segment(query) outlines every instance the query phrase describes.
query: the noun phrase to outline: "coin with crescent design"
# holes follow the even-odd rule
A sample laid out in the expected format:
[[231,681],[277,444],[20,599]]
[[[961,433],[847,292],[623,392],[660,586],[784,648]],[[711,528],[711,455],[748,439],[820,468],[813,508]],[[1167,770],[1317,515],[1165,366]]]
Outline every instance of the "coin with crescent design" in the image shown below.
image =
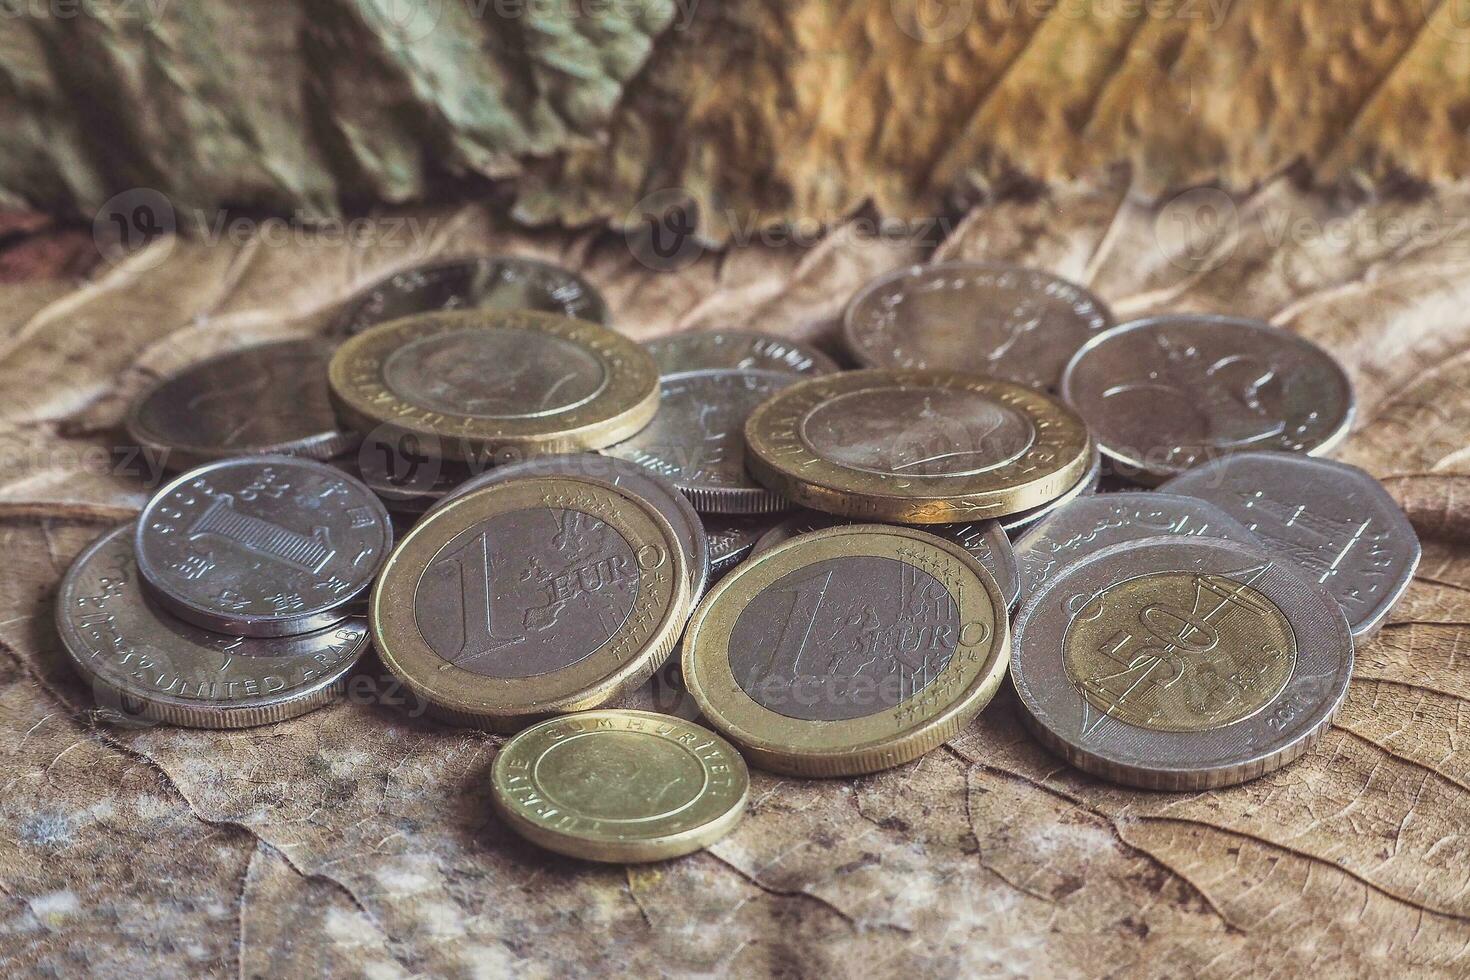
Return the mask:
[[188,472],[165,484],[144,507],[137,526],[135,544],[138,569],[159,603],[176,616],[207,629],[253,637],[285,635],[323,628],[346,617],[367,591],[392,546],[392,529],[385,507],[365,485],[328,463],[285,456],[258,456],[219,461]]
[[1352,465],[1285,452],[1233,454],[1187,472],[1166,483],[1164,489],[1208,501],[1246,525],[1273,554],[1299,568],[1341,604],[1356,638],[1368,637],[1379,628],[1412,580],[1422,552],[1417,533],[1395,501],[1374,477]]
[[510,739],[497,753],[491,772],[492,796],[497,814],[518,834],[547,849],[582,859],[607,862],[642,862],[663,860],[700,850],[729,833],[743,817],[749,790],[749,774],[743,758],[726,740],[703,727],[680,718],[645,711],[601,709],[565,715],[538,723]]
[[863,370],[807,379],[784,390],[755,409],[746,422],[747,465],[753,475],[777,494],[810,508],[847,517],[915,524],[956,523],[1010,515],[1051,502],[1078,483],[1092,460],[1093,444],[1085,424],[1070,409],[1044,393],[1022,385],[964,373],[936,370]]
[[1112,315],[1103,302],[1081,286],[1038,270],[1019,266],[958,261],[907,267],[879,278],[858,292],[846,308],[843,322],[845,342],[855,358],[866,368],[943,368],[986,375],[1039,388],[1056,389],[1068,358],[1092,337],[1113,326]]
[[249,638],[198,628],[165,612],[149,596],[138,573],[134,547],[135,526],[128,524],[104,534],[77,557],[59,586],[55,617],[63,646],[76,669],[92,686],[98,702],[108,716],[121,721],[145,720],[193,727],[234,728],[266,724],[301,715],[339,697],[344,678],[368,648],[367,619],[356,615],[322,630],[287,637]]
[[710,369],[770,370],[804,375],[825,374],[837,371],[838,367],[831,358],[812,347],[777,336],[751,331],[727,330],[689,331],[657,338],[644,342],[663,375]]
[[1127,322],[1089,341],[1069,362],[1061,384],[1064,398],[1089,422],[1113,470],[1140,482],[1156,483],[1226,453],[1250,450],[1284,450],[1315,455],[1330,453],[1347,434],[1356,408],[1350,379],[1328,353],[1304,338],[1256,320],[1220,316],[1173,314]]
[[678,536],[658,508],[631,490],[588,478],[549,477],[505,482],[461,497],[423,517],[394,551],[373,589],[370,612],[375,645],[385,665],[443,718],[461,724],[511,732],[551,714],[596,707],[636,687],[664,662],[677,640],[690,606],[689,573]]
[[747,470],[743,427],[749,414],[756,406],[799,379],[789,372],[729,369],[711,369],[667,375],[660,380],[661,399],[657,414],[648,426],[629,439],[602,452],[643,465],[678,487],[701,513],[767,513],[787,509],[789,505],[781,496],[754,480]]
[[652,359],[641,346],[606,327],[586,321],[537,312],[462,311],[423,314],[382,324],[348,339],[329,363],[329,381],[338,416],[349,426],[391,445],[413,437],[447,457],[482,464],[500,455],[577,451],[610,445],[639,431],[653,418],[658,406],[658,375]]
[[324,459],[352,451],[361,437],[339,427],[329,399],[326,372],[333,347],[318,338],[302,338],[259,345],[222,354],[178,370],[144,391],[132,404],[126,422],[129,435],[138,445],[161,454],[166,466],[177,471],[228,457],[261,454],[289,454]]
[[681,660],[685,682],[706,720],[737,744],[753,764],[774,771],[798,775],[831,776],[867,773],[909,762],[958,734],[984,708],[999,687],[1009,658],[1010,637],[1004,600],[991,574],[961,546],[914,528],[850,524],[795,538],[741,564],[710,592],[688,623]]
[[340,333],[355,334],[387,321],[427,312],[462,309],[535,310],[605,324],[608,319],[606,304],[597,290],[576,273],[551,263],[511,256],[483,256],[422,265],[391,274],[363,291],[341,314],[337,322]]
[[1090,463],[1083,476],[1070,488],[1058,496],[1038,506],[998,518],[1001,525],[1012,536],[1019,534],[1047,515],[1072,502],[1089,496],[1098,491],[1102,475],[1101,454],[1094,440]]
[[749,555],[758,539],[771,527],[778,516],[774,515],[723,515],[703,514],[702,518],[709,546],[711,566],[711,582],[718,580],[735,567]]
[[1243,782],[1285,765],[1305,752],[1325,730],[1345,698],[1354,659],[1353,638],[1339,605],[1295,568],[1259,549],[1227,540],[1176,536],[1115,544],[1071,564],[1027,598],[1015,621],[1015,650],[1010,672],[1031,729],[1044,744],[1074,765],[1109,780],[1158,790],[1199,790]]

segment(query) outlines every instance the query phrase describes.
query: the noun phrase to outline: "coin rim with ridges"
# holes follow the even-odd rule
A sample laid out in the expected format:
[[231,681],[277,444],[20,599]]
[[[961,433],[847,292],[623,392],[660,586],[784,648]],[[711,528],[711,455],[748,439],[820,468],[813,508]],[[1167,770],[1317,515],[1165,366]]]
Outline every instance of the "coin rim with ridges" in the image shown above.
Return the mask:
[[[654,337],[644,342],[662,375],[668,375],[708,369],[735,370],[767,370],[807,377],[835,373],[841,370],[835,360],[810,345],[798,342],[779,335],[752,330],[734,329],[716,329],[712,330],[686,330]],[[666,364],[658,352],[659,348],[677,346],[682,341],[716,336],[736,338],[753,342],[766,341],[785,345],[811,361],[811,367],[806,370],[796,369],[777,362],[747,367],[713,364]]]
[[1033,525],[1057,510],[1077,500],[1094,495],[1098,488],[1102,473],[1102,456],[1094,440],[1089,466],[1078,482],[1056,497],[1037,507],[1027,509],[998,519],[1007,533],[1013,536],[1024,533]]

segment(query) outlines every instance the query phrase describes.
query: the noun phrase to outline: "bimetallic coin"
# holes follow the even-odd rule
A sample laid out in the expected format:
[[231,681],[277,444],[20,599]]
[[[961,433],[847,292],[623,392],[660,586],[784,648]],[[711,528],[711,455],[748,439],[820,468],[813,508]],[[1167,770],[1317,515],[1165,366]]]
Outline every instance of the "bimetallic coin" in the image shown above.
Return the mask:
[[956,523],[1011,515],[1053,501],[1082,479],[1092,459],[1093,443],[1081,419],[1050,396],[1024,386],[968,374],[935,370],[866,370],[802,380],[759,406],[746,421],[747,466],[756,478],[782,496],[813,509],[849,517],[917,524]]
[[1077,284],[1036,270],[1012,265],[952,262],[903,268],[874,281],[856,294],[844,313],[844,337],[849,350],[863,366],[879,368],[941,368],[986,375],[1039,388],[1055,389],[1069,357],[1093,336],[1113,326],[1112,315],[1102,301]]
[[646,342],[645,346],[654,358],[662,376],[706,369],[769,370],[804,375],[825,374],[837,371],[838,367],[828,356],[809,346],[772,335],[749,331],[717,330],[713,331],[692,331],[660,337]]
[[384,506],[365,485],[327,463],[282,456],[261,456],[219,461],[183,474],[161,488],[144,508],[137,526],[135,546],[139,571],[167,611],[203,628],[247,636],[280,636],[323,628],[348,616],[354,601],[364,596],[392,546],[392,529]]
[[742,564],[711,591],[690,620],[681,659],[685,680],[704,717],[764,769],[799,775],[830,776],[872,772],[911,761],[963,730],[992,698],[1005,673],[1011,644],[1004,601],[991,575],[963,547],[916,529],[870,525],[831,528],[794,539]]
[[760,536],[771,527],[775,518],[770,515],[706,515],[701,515],[707,536],[711,563],[711,582],[716,581],[734,568],[749,555]]
[[1015,651],[1010,673],[1032,729],[1043,743],[1076,766],[1113,781],[1160,790],[1199,790],[1247,781],[1286,764],[1302,754],[1325,729],[1345,698],[1353,662],[1353,639],[1339,606],[1295,569],[1252,547],[1215,538],[1147,538],[1103,549],[1067,567],[1026,600],[1015,622]]
[[729,833],[743,817],[750,784],[745,762],[729,742],[702,727],[679,718],[644,711],[595,710],[552,718],[529,728],[509,740],[497,753],[492,770],[492,797],[498,814],[518,834],[545,848],[577,858],[608,862],[644,862],[668,859],[700,850]]
[[393,553],[374,587],[370,608],[374,642],[385,665],[447,720],[511,732],[550,714],[596,707],[639,685],[667,658],[687,617],[690,601],[688,570],[679,539],[658,508],[630,490],[587,478],[540,478],[501,483],[461,497],[423,517]]
[[1282,452],[1236,454],[1199,467],[1171,480],[1163,489],[1208,501],[1243,523],[1280,559],[1293,564],[1341,604],[1356,638],[1368,637],[1380,627],[1413,578],[1422,551],[1417,534],[1395,501],[1372,476],[1352,465]]
[[549,263],[517,257],[501,256],[464,259],[415,267],[391,275],[368,288],[348,306],[338,320],[338,330],[353,335],[381,323],[421,313],[455,309],[534,310],[606,324],[608,315],[605,303],[595,288],[571,271]]
[[423,314],[379,325],[346,341],[330,362],[329,380],[338,415],[350,426],[390,445],[411,438],[449,458],[482,463],[500,455],[576,451],[607,446],[639,431],[653,418],[658,406],[658,377],[651,357],[639,345],[605,327],[585,321],[536,312],[473,311]]
[[603,450],[607,454],[643,465],[681,489],[701,513],[767,513],[786,509],[789,505],[782,497],[754,480],[747,470],[743,427],[748,415],[761,403],[799,379],[788,372],[737,370],[705,370],[668,375],[660,379],[661,399],[657,414],[648,426],[628,440]]
[[1094,441],[1090,463],[1083,476],[1077,483],[1057,497],[1041,505],[999,518],[1000,523],[1008,533],[1013,536],[1025,530],[1047,515],[1074,501],[1091,495],[1098,491],[1102,477],[1101,454]]
[[367,623],[364,617],[350,617],[324,630],[281,638],[248,638],[201,629],[165,613],[150,598],[137,571],[133,524],[110,530],[80,554],[60,583],[55,620],[63,645],[78,672],[91,683],[100,707],[120,720],[147,720],[194,727],[235,728],[266,724],[301,715],[340,696],[343,679],[368,647]]
[[1113,469],[1140,482],[1155,483],[1221,455],[1238,451],[1279,449],[1316,455],[1330,452],[1347,434],[1355,410],[1350,379],[1325,351],[1301,337],[1259,321],[1219,316],[1177,314],[1140,319],[1117,327],[1091,341],[1072,358],[1063,377],[1063,396],[1091,426]]
[[184,368],[148,388],[133,403],[127,419],[128,435],[140,446],[162,454],[166,466],[177,471],[228,457],[262,454],[286,454],[325,459],[352,451],[361,437],[339,428],[329,400],[326,373],[333,347],[321,339],[309,338],[266,344],[222,354]]

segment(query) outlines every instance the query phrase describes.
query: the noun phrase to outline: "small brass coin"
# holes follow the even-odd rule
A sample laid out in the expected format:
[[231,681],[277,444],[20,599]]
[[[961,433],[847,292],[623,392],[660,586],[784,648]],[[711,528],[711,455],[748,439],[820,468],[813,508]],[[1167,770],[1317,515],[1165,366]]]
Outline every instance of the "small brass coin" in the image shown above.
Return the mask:
[[423,314],[381,324],[347,340],[332,358],[328,375],[334,406],[344,423],[382,443],[396,444],[407,438],[445,458],[477,462],[500,456],[599,449],[635,434],[654,417],[659,400],[658,373],[651,356],[639,345],[601,324],[534,311],[460,311]]
[[512,732],[553,713],[596,707],[637,686],[663,663],[676,643],[691,604],[688,568],[676,531],[656,507],[629,490],[587,477],[519,480],[485,488],[445,504],[420,520],[390,557],[371,595],[370,618],[375,644],[385,665],[448,721]]
[[728,741],[700,726],[672,716],[633,710],[594,710],[551,718],[525,730],[502,746],[492,766],[492,797],[497,813],[518,834],[547,849],[578,858],[607,862],[643,862],[663,860],[698,851],[729,833],[744,816],[750,779],[744,760]]
[[747,469],[774,492],[812,509],[854,518],[916,524],[959,523],[1011,515],[1048,504],[1079,483],[1092,460],[1093,444],[1084,422],[1075,413],[1050,396],[1022,385],[949,370],[859,370],[806,380],[785,389],[759,406],[746,421]]
[[868,525],[831,528],[788,541],[741,564],[706,597],[689,622],[682,652],[682,669],[689,689],[705,718],[762,768],[795,775],[834,776],[872,772],[909,762],[958,734],[989,703],[1004,677],[1011,650],[1005,602],[991,574],[961,546],[916,529]]

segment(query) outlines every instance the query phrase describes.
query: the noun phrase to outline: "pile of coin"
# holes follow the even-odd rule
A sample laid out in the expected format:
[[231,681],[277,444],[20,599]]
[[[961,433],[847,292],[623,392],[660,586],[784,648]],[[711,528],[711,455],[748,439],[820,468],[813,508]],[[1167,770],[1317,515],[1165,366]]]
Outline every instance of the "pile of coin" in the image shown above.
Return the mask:
[[[1103,301],[1057,276],[1011,266],[953,262],[901,269],[858,291],[842,322],[851,371],[804,344],[742,330],[683,333],[638,345],[607,324],[606,304],[574,273],[521,259],[485,258],[404,271],[370,289],[336,321],[334,337],[254,347],[188,368],[143,394],[128,421],[135,440],[195,468],[159,490],[134,528],[115,531],[83,554],[63,583],[57,621],[78,668],[135,715],[185,724],[251,724],[280,719],[328,699],[370,638],[385,668],[441,721],[511,733],[489,773],[497,809],[509,828],[550,849],[597,861],[655,860],[701,848],[735,826],[749,790],[746,763],[797,776],[854,776],[913,760],[964,730],[1011,677],[1022,716],[1041,743],[1082,769],[1121,783],[1161,790],[1204,789],[1256,777],[1299,756],[1325,728],[1345,696],[1357,643],[1378,628],[1410,581],[1420,554],[1415,532],[1382,487],[1361,469],[1317,458],[1342,441],[1354,415],[1350,381],[1326,353],[1298,336],[1252,320],[1172,314],[1116,325]],[[615,707],[674,656],[684,685],[708,729],[683,718]],[[392,551],[389,510],[406,532]]]

